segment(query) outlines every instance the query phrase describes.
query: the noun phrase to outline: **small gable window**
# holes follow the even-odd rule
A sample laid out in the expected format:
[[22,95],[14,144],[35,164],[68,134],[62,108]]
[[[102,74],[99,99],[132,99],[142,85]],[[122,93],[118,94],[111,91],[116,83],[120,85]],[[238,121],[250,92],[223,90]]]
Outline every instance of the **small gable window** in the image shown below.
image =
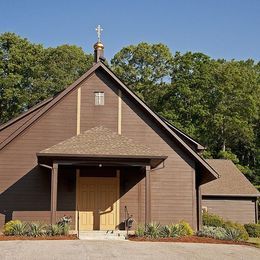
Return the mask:
[[104,92],[97,92],[93,93],[95,94],[95,105],[98,106],[104,105]]

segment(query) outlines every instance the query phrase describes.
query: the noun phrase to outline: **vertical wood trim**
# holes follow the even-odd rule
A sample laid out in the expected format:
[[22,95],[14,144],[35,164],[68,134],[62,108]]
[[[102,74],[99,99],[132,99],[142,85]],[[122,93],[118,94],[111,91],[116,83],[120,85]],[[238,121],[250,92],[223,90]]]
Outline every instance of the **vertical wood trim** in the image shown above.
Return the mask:
[[138,226],[141,222],[141,209],[142,211],[141,198],[142,194],[141,193],[141,181],[139,181],[138,186],[138,218],[137,222],[138,220]]
[[118,134],[121,135],[122,129],[122,94],[121,90],[118,90]]
[[79,87],[77,91],[77,119],[76,134],[78,135],[80,134],[81,118],[81,88]]
[[56,223],[56,219],[57,203],[57,195],[58,177],[58,165],[57,163],[53,163],[52,171],[51,184],[51,224],[55,224]]
[[197,188],[197,196],[198,204],[197,202],[198,208],[198,215],[197,213],[198,217],[198,230],[201,230],[202,226],[202,200],[201,191],[201,187],[200,184]]
[[256,197],[255,204],[255,223],[258,224],[258,200]]
[[151,222],[151,199],[150,182],[150,166],[146,166],[146,170],[145,183],[145,224],[147,224]]
[[117,183],[117,194],[116,209],[116,217],[117,215],[116,224],[119,229],[120,219],[120,170],[118,170],[116,171]]
[[196,199],[197,195],[196,193],[195,174],[195,170],[193,170],[192,173],[192,225],[193,229],[197,230],[197,206]]
[[79,192],[79,185],[80,169],[77,168],[76,171],[76,204],[75,202],[76,207],[75,212],[76,212],[75,217],[75,230],[78,231],[78,214],[79,214],[78,210],[78,206]]

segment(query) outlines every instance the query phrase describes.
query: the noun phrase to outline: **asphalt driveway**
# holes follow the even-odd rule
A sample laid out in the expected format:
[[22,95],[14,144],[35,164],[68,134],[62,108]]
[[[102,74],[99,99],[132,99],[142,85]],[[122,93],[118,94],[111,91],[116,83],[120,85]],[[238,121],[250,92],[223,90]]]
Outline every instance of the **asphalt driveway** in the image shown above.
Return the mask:
[[249,260],[260,259],[260,249],[247,246],[234,245],[212,244],[173,243],[143,242],[119,241],[86,241],[78,240],[74,241],[0,241],[0,260],[15,259],[23,260],[62,259],[62,260],[71,259],[89,260],[96,259],[160,259],[175,259],[179,260],[186,259],[208,259],[212,260],[217,259],[223,260],[230,259],[237,259]]

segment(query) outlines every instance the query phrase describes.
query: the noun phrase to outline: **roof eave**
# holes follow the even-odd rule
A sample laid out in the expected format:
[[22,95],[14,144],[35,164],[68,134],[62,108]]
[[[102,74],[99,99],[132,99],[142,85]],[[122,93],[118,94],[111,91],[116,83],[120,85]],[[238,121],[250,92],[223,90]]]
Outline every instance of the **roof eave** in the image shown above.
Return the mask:
[[210,194],[202,193],[202,196],[215,197],[260,197],[260,193],[256,194]]

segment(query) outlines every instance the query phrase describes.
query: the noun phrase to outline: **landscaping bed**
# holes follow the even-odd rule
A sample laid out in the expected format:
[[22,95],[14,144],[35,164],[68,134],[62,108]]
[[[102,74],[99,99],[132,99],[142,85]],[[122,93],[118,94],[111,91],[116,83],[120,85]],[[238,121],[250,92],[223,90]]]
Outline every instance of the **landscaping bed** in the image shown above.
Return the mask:
[[231,244],[242,245],[246,245],[255,246],[253,245],[255,244],[251,243],[240,241],[221,240],[207,237],[199,237],[194,235],[192,236],[173,237],[157,238],[155,239],[147,237],[139,237],[135,235],[130,235],[129,238],[130,241],[151,242],[176,242],[195,243],[203,243],[222,244]]
[[26,236],[10,236],[0,235],[0,241],[4,241],[19,240],[78,240],[77,235],[67,235],[49,236],[40,236],[36,237]]

